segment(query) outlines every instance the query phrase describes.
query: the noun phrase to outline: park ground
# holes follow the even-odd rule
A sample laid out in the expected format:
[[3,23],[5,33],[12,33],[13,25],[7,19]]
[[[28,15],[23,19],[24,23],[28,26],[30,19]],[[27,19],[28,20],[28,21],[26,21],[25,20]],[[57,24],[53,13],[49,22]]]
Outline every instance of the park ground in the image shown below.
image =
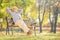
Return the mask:
[[45,33],[45,31],[41,33],[38,32],[37,31],[35,36],[34,32],[31,36],[30,34],[29,36],[24,33],[16,32],[15,31],[12,36],[11,32],[9,35],[6,35],[6,32],[0,32],[0,40],[60,40],[60,31],[59,31],[55,33],[51,33],[46,31]]

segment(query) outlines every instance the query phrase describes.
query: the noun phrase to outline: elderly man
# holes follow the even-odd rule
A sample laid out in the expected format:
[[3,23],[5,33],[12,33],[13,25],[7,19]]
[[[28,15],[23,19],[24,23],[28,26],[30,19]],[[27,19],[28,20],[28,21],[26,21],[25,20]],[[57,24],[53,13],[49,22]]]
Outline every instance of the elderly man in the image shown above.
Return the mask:
[[16,6],[14,7],[11,9],[12,8],[7,8],[7,10],[12,17],[15,24],[19,26],[26,34],[27,32],[27,35],[30,35],[32,32],[27,26],[24,22],[21,16],[21,15],[23,11],[23,9],[18,9]]

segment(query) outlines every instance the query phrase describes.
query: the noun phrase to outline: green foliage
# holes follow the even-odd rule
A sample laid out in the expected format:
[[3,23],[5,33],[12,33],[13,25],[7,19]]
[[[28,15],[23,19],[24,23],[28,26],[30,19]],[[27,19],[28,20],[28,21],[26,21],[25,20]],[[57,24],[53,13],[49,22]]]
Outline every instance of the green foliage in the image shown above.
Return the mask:
[[4,15],[7,16],[7,12],[6,9],[7,7],[11,7],[16,6],[20,8],[25,8],[25,9],[34,2],[31,1],[29,0],[0,0],[0,10],[1,8],[0,13],[1,17],[0,15],[1,18],[3,14]]
[[[26,18],[28,14],[29,11],[31,13],[29,17],[34,20],[36,20],[38,17],[37,13],[38,15],[38,5],[37,0],[35,1],[37,2],[33,2],[36,0],[0,0],[0,17],[5,18],[8,14],[6,10],[7,7],[11,7],[12,9],[13,6],[17,6],[19,8],[23,8],[24,10],[23,14],[22,15],[23,18]],[[50,2],[46,4],[47,6],[46,7],[46,11],[45,9],[46,13],[44,17],[45,18],[43,24],[46,24],[48,22],[46,21],[48,18],[49,15],[48,14],[49,12],[48,13],[49,9],[49,6],[54,6],[52,5],[56,2],[53,0],[50,1],[52,2],[48,1]],[[43,2],[40,10],[41,15],[44,9],[43,6],[44,8],[44,4]],[[53,9],[52,11],[53,8],[51,8],[52,12],[50,13],[53,13]],[[41,17],[42,19],[42,14]],[[48,15],[48,16],[47,16],[47,15]]]

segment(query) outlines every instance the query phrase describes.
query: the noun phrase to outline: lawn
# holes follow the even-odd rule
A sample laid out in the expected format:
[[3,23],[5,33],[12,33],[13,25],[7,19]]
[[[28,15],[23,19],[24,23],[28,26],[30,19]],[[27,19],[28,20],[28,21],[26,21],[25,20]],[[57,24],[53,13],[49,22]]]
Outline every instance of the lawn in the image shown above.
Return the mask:
[[32,35],[28,36],[26,34],[22,33],[16,33],[14,32],[13,36],[11,33],[8,35],[5,34],[5,32],[0,32],[0,40],[60,40],[60,32],[55,33],[57,34],[47,32],[39,33],[37,33],[35,37],[34,32]]

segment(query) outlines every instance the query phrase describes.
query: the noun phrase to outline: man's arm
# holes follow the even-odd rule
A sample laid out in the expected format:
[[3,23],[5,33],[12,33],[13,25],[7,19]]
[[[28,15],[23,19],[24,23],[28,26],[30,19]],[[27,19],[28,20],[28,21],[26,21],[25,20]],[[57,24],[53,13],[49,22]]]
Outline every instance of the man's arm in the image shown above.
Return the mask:
[[24,9],[19,9],[19,13],[22,14],[23,10]]
[[8,14],[12,14],[11,8],[7,8],[7,11],[10,13]]

